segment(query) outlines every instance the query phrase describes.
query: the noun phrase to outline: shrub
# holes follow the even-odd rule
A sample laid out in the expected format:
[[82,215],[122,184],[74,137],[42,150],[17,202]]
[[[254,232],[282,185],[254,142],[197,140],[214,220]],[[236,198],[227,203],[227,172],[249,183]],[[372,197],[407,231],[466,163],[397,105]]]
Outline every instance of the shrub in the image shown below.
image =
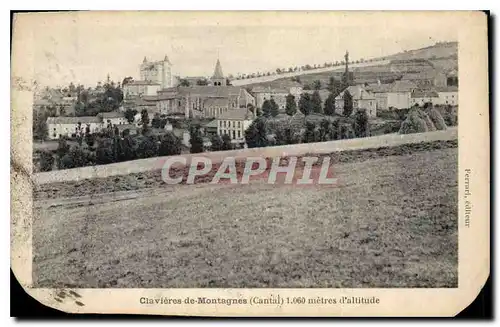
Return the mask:
[[44,172],[49,171],[50,171],[53,169],[53,165],[55,160],[54,157],[51,152],[47,151],[41,151],[40,156],[40,170]]
[[430,108],[432,109],[426,109],[428,110],[428,114],[430,118],[434,124],[437,130],[445,130],[447,126],[443,118],[439,112],[434,108]]
[[81,167],[88,166],[93,164],[95,160],[94,156],[91,151],[86,150],[79,146],[75,146],[70,149],[70,151],[61,158],[59,169],[67,169]]
[[142,138],[142,139],[139,143],[136,151],[138,159],[139,158],[148,158],[152,157],[157,156],[158,152],[158,146],[154,139],[155,138],[149,137],[151,136],[147,136]]
[[161,139],[158,151],[160,156],[164,156],[175,155],[180,154],[182,149],[181,142],[174,134],[169,132],[164,135]]
[[407,118],[404,120],[399,131],[400,134],[405,134],[418,133],[427,132],[428,128],[426,123],[424,119],[420,118],[420,114],[418,113],[419,109],[412,109],[408,114]]

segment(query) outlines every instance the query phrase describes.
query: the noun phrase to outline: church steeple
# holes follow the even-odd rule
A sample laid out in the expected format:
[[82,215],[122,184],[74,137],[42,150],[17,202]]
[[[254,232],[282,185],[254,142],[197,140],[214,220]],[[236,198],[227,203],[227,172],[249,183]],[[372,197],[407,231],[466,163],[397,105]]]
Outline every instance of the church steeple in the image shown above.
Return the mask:
[[216,86],[226,86],[226,80],[224,77],[219,59],[217,59],[217,60],[212,78],[213,85]]
[[147,61],[146,55],[145,57],[144,55],[143,63],[146,63]]

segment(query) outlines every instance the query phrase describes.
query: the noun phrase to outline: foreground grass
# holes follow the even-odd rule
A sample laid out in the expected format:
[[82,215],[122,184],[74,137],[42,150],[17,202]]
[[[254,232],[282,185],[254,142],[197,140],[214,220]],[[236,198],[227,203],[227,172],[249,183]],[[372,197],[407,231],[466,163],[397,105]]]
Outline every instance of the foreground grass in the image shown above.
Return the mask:
[[224,186],[204,185],[167,187],[129,192],[131,196],[118,198],[116,194],[93,196],[81,201],[49,206],[50,202],[39,201],[33,228],[33,279],[38,287],[345,287],[457,287],[457,148],[452,148],[339,164],[335,166],[340,183],[337,187],[304,188],[257,183],[245,186]]

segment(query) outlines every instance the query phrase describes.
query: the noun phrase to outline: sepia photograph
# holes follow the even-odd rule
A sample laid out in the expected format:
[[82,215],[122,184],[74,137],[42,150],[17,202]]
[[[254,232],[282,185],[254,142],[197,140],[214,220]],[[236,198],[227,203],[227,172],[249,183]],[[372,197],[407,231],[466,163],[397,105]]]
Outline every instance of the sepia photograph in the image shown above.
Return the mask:
[[[452,13],[434,12],[419,26],[404,23],[404,13],[380,13],[363,19],[369,13],[243,12],[63,12],[18,14],[30,32],[13,36],[29,35],[29,78],[13,72],[14,88],[29,90],[31,107],[22,107],[33,118],[23,141],[30,148],[32,209],[30,246],[31,288],[49,289],[345,289],[457,289],[459,285],[459,226],[464,224],[460,194],[476,170],[459,169],[460,125],[464,124],[462,101],[462,38]],[[300,304],[300,300],[272,295],[257,304]],[[336,303],[375,303],[375,298],[336,298]],[[197,298],[197,304],[222,302],[214,297]],[[140,304],[154,304],[153,298],[141,297]],[[63,302],[65,292],[54,300]]]

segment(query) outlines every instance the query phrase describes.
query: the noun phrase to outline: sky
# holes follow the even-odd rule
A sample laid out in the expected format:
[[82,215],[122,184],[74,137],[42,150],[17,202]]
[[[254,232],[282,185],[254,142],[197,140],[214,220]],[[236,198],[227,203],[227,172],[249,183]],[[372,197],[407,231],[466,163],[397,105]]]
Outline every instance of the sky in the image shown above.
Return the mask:
[[162,60],[166,54],[172,63],[174,75],[183,76],[210,76],[213,72],[216,60],[220,59],[224,74],[233,74],[272,71],[279,67],[284,68],[342,60],[346,49],[353,60],[377,57],[432,45],[439,41],[457,41],[456,25],[460,19],[450,13],[449,16],[425,14],[415,15],[396,13],[282,12],[278,13],[268,12],[203,12],[126,12],[118,13],[100,12],[82,13],[43,14],[26,15],[19,23],[30,29],[35,79],[41,85],[47,86],[66,85],[70,82],[93,86],[106,79],[107,73],[113,81],[120,81],[129,75],[139,80],[139,67],[145,55],[149,60]]

